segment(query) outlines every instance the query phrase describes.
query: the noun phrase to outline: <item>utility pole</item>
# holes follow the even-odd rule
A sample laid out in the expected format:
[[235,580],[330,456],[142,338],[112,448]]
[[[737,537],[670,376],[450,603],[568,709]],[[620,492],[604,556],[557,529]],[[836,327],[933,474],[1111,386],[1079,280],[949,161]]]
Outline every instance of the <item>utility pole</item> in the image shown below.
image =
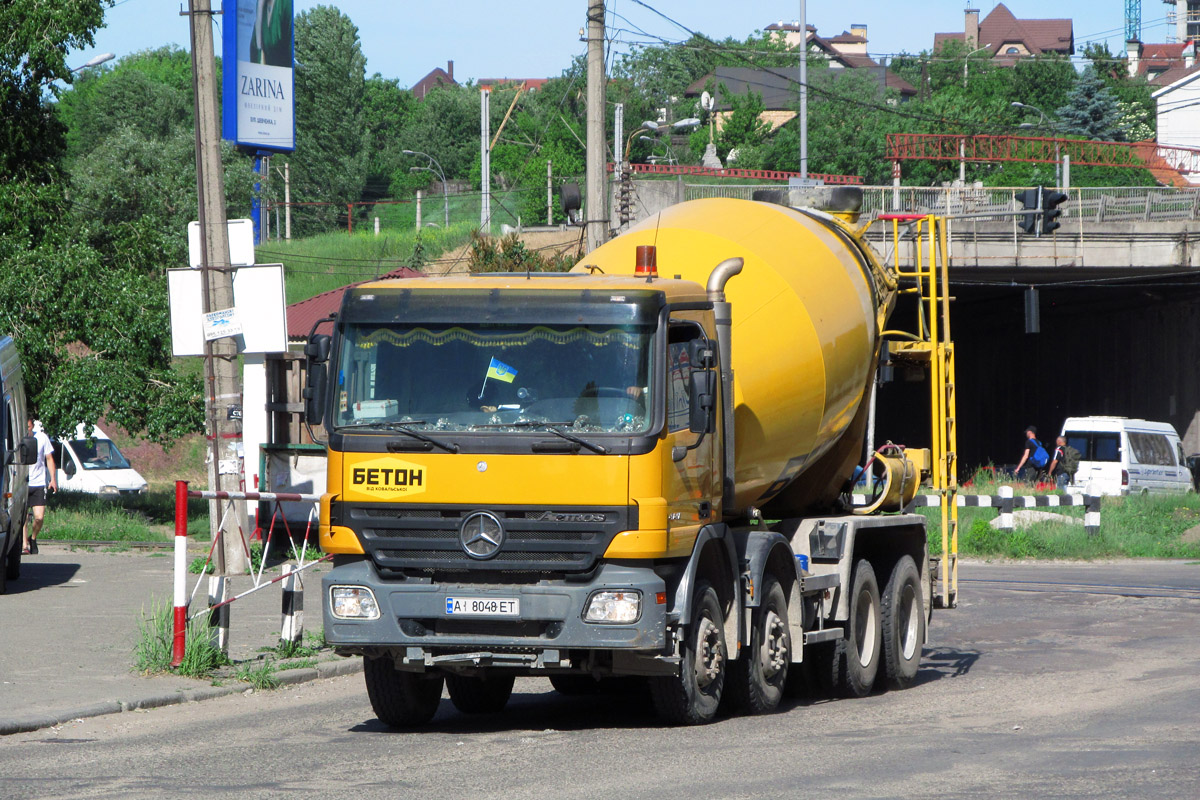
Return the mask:
[[[604,55],[605,17],[604,0],[588,0],[587,27],[586,185],[586,224],[588,253],[607,240],[609,222],[607,211],[605,156],[605,78]],[[615,158],[620,159],[620,153],[616,153]]]
[[289,162],[284,162],[284,183],[285,205],[285,240],[291,241],[291,235],[292,213],[290,195],[290,179]]
[[[232,308],[234,304],[224,192],[215,73],[212,12],[209,0],[189,0],[195,116],[195,149],[204,308],[206,312]],[[237,347],[234,337],[224,337],[205,342],[206,426],[210,449],[208,476],[210,490],[237,492],[242,489],[240,408],[241,388],[237,373]],[[248,567],[242,536],[245,515],[243,503],[215,500],[210,502],[210,520],[213,536],[220,536],[222,546],[214,550],[217,592],[210,588],[210,602],[228,597],[228,575],[243,574]],[[228,644],[228,613],[217,614],[217,644],[224,649]]]
[[802,180],[808,177],[808,140],[807,117],[808,84],[807,73],[807,38],[806,5],[805,0],[800,0],[799,6],[800,48],[800,102],[799,106],[800,128],[800,170]]
[[480,90],[481,110],[481,210],[480,227],[484,235],[490,235],[491,231],[490,162],[490,91],[486,86]]

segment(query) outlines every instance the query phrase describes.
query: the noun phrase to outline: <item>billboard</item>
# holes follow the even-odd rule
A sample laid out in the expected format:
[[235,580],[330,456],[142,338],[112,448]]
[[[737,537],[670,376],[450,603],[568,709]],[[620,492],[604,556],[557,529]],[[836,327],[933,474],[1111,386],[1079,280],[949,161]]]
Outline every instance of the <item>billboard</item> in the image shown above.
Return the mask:
[[255,151],[274,152],[291,152],[295,142],[294,111],[294,47],[293,0],[222,0],[223,20],[222,41],[223,137],[241,147]]

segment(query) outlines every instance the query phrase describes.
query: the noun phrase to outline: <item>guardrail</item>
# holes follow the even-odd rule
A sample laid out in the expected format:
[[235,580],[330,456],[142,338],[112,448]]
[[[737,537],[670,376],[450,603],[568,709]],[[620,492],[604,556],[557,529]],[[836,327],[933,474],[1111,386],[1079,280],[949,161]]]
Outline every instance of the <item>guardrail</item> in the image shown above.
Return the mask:
[[[1014,528],[1013,511],[1018,508],[1050,508],[1080,506],[1085,508],[1084,527],[1089,536],[1099,535],[1101,496],[1072,494],[1067,493],[1015,496],[1012,486],[1000,486],[996,495],[957,495],[957,506],[964,507],[996,508],[999,515],[998,529],[1011,533]],[[943,497],[937,494],[918,495],[904,510],[908,512],[920,507],[940,507]],[[852,501],[854,506],[865,506],[869,500],[865,494],[853,494]]]
[[[1063,205],[1064,217],[1074,217],[1086,222],[1200,220],[1200,186],[1184,189],[1169,187],[1081,187],[1067,189],[1068,201]],[[871,218],[883,213],[933,213],[950,216],[964,214],[980,215],[995,214],[997,222],[1013,220],[1011,212],[1020,208],[1013,194],[1030,187],[959,187],[863,186],[863,213]],[[708,197],[727,197],[751,199],[754,191],[761,189],[779,189],[778,183],[716,185],[684,184],[684,200]]]

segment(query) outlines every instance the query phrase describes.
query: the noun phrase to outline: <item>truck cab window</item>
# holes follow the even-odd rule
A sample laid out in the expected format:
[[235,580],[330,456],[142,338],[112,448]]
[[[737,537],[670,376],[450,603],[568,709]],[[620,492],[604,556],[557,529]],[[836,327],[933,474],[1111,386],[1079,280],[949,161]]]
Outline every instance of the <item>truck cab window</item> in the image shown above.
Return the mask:
[[688,428],[690,416],[690,386],[692,367],[690,360],[690,346],[693,341],[704,338],[703,330],[695,323],[671,320],[668,336],[667,383],[667,413],[668,431],[675,431]]

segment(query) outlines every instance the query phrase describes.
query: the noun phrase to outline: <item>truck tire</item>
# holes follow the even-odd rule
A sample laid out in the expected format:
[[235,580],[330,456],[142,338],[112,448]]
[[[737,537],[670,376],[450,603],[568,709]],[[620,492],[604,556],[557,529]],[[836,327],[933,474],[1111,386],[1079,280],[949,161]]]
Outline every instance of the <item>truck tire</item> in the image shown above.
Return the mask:
[[765,575],[762,585],[762,601],[752,614],[749,646],[742,657],[732,663],[729,672],[729,691],[738,709],[747,714],[762,714],[774,711],[782,699],[787,681],[791,654],[791,642],[788,624],[788,612],[785,595],[777,579],[771,575]]
[[439,705],[444,681],[441,675],[434,676],[397,670],[389,657],[377,658],[364,657],[364,674],[369,698],[373,709],[380,721],[391,727],[411,727],[425,724],[434,716]]
[[850,605],[845,637],[836,642],[832,662],[831,684],[841,695],[848,697],[863,697],[870,693],[878,676],[882,653],[881,600],[875,572],[869,561],[861,558],[854,566],[849,597]]
[[683,725],[705,724],[713,720],[718,710],[726,681],[728,660],[724,631],[724,618],[717,593],[708,582],[702,580],[697,582],[693,597],[692,615],[683,644],[680,673],[675,676],[657,676],[650,679],[652,701],[659,716],[669,723]]
[[[19,579],[22,553],[20,547],[16,547],[9,552],[4,567],[4,577],[8,580],[14,580]],[[4,590],[0,587],[0,594]]]
[[467,714],[497,713],[503,710],[511,695],[515,678],[513,674],[493,673],[485,673],[479,676],[446,675],[446,685],[453,705],[461,712]]
[[911,556],[905,555],[895,565],[884,589],[881,601],[882,632],[887,685],[898,689],[905,688],[912,684],[917,674],[925,636],[925,611],[920,575]]

